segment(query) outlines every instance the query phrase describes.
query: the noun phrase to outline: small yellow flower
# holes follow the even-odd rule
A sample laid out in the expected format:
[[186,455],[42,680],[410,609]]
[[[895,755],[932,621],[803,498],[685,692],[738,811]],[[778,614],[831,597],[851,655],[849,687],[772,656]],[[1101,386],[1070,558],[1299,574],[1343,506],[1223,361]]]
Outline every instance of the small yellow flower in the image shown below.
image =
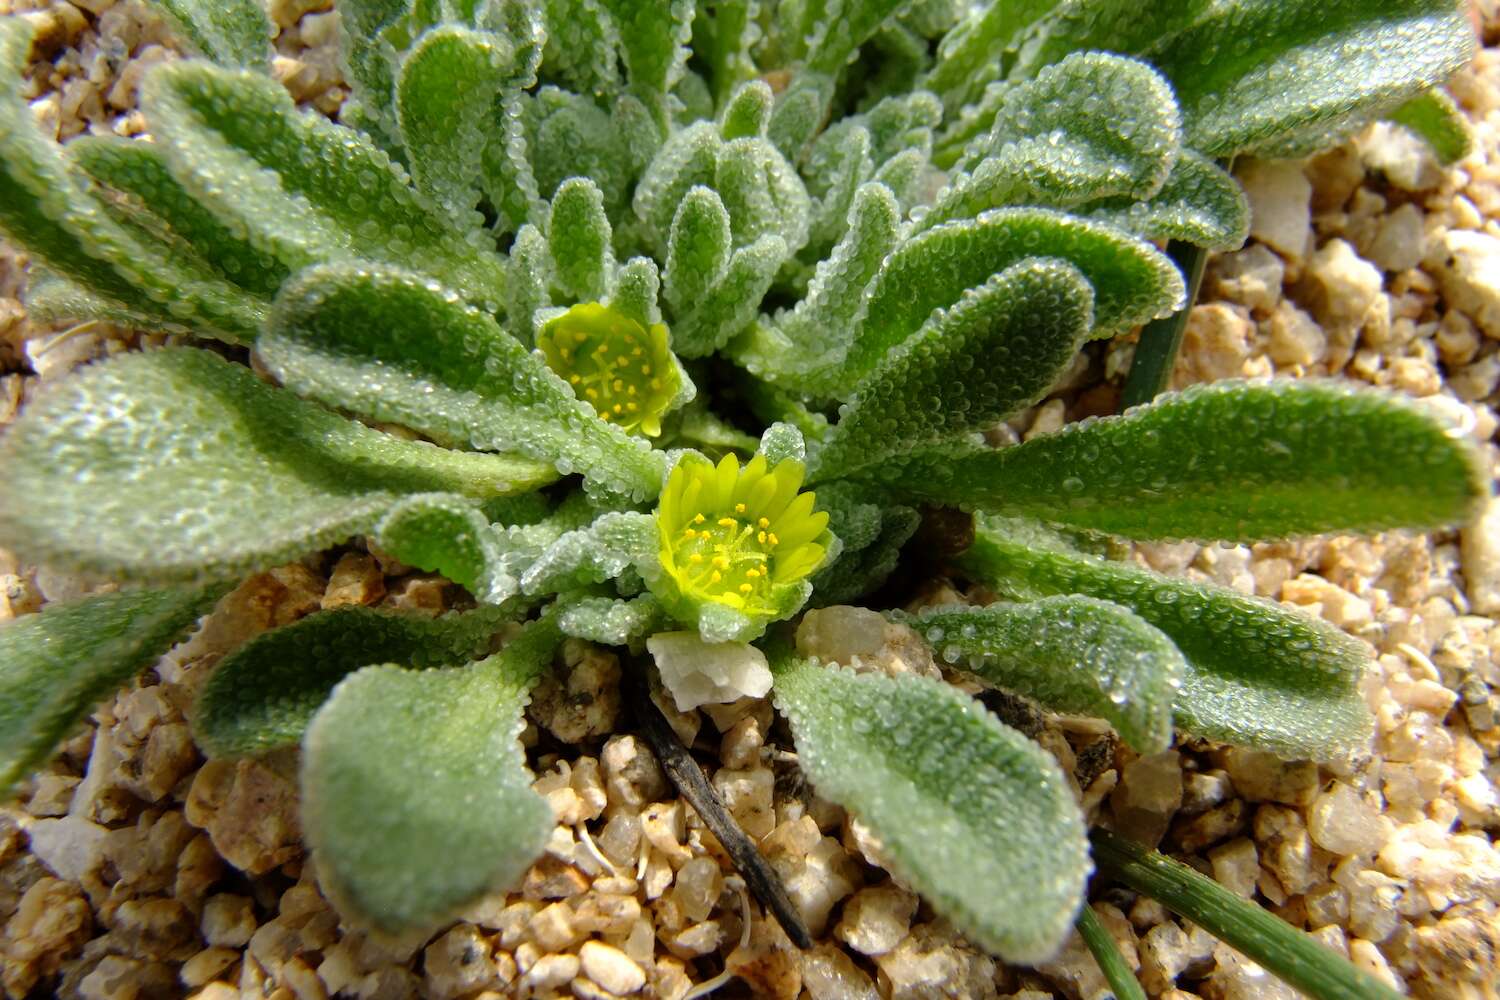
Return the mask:
[[680,617],[688,618],[704,601],[726,605],[754,620],[766,621],[792,614],[805,598],[805,578],[823,563],[831,538],[827,530],[828,513],[814,510],[815,494],[799,492],[805,472],[801,462],[784,459],[773,470],[759,453],[742,468],[735,455],[727,455],[715,466],[700,455],[690,454],[680,460],[666,482],[657,511],[663,581],[670,593],[661,595]]
[[672,361],[666,326],[656,323],[645,329],[639,322],[597,302],[577,305],[545,325],[536,341],[549,367],[571,385],[578,397],[588,402],[603,420],[654,438],[661,433],[660,417],[670,408],[682,385],[677,366]]

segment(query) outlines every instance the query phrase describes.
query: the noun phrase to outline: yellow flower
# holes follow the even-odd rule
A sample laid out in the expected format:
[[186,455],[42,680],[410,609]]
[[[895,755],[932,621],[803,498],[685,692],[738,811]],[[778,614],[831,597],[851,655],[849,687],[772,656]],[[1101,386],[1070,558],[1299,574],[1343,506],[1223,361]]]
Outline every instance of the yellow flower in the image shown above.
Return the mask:
[[654,438],[661,433],[660,417],[669,409],[682,386],[681,374],[669,348],[667,327],[655,323],[647,330],[639,322],[599,303],[578,304],[545,325],[536,341],[549,367],[571,385],[577,397],[589,403],[603,420]]
[[815,494],[798,492],[804,479],[803,464],[786,459],[771,470],[764,455],[757,454],[743,469],[735,455],[727,455],[715,466],[700,454],[689,453],[674,468],[661,495],[656,516],[660,539],[660,561],[663,573],[658,594],[679,618],[695,621],[704,602],[725,605],[759,624],[794,613],[807,597],[806,578],[823,563],[830,541],[827,512],[814,511]]

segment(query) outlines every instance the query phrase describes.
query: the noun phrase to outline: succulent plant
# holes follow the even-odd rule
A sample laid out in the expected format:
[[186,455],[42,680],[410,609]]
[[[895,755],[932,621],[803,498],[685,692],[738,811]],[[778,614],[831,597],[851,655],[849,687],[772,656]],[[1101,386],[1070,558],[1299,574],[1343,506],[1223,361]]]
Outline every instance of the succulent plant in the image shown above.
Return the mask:
[[304,825],[324,885],[347,916],[393,933],[431,928],[475,896],[518,877],[541,850],[553,823],[515,741],[528,692],[567,635],[640,652],[654,636],[680,683],[711,699],[740,667],[769,681],[814,786],[873,829],[892,868],[984,947],[1021,963],[1050,956],[1075,920],[1091,865],[1083,817],[1054,758],[954,687],[926,678],[858,673],[798,656],[789,629],[802,609],[864,599],[896,572],[924,515],[975,511],[974,539],[950,566],[1004,600],[903,615],[952,669],[1058,711],[1101,716],[1139,751],[1164,749],[1177,731],[1321,760],[1362,745],[1370,722],[1357,689],[1366,649],[1327,625],[1260,600],[1121,562],[1115,539],[1264,540],[1309,533],[1438,527],[1464,520],[1489,483],[1462,437],[1415,403],[1328,382],[1227,383],[1198,388],[1011,447],[990,447],[981,432],[1041,399],[1088,344],[1182,312],[1189,288],[1161,243],[1233,249],[1247,234],[1247,202],[1222,162],[1240,153],[1301,154],[1379,117],[1396,117],[1456,156],[1464,133],[1438,84],[1469,57],[1472,31],[1451,0],[996,0],[340,0],[344,70],[352,92],[337,122],[299,108],[270,75],[269,28],[256,0],[159,0],[201,55],[152,69],[141,96],[151,142],[86,136],[60,147],[40,134],[20,93],[31,39],[24,19],[0,19],[0,228],[33,256],[29,307],[38,317],[96,319],[170,335],[175,346],[118,355],[43,388],[0,441],[0,543],[29,560],[123,586],[117,592],[40,612],[0,631],[0,779],[18,781],[102,698],[182,636],[237,579],[355,537],[466,587],[475,607],[431,619],[355,607],[322,612],[256,638],[219,664],[200,697],[195,734],[209,755],[251,754],[301,742]]

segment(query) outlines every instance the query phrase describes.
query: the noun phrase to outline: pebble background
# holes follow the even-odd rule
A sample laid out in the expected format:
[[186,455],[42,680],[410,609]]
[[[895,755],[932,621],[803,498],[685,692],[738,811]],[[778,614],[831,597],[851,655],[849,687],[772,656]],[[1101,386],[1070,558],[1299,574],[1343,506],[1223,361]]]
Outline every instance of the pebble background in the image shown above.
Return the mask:
[[[250,636],[322,608],[355,603],[438,613],[468,600],[458,589],[355,546],[260,574],[229,595],[198,633],[100,711],[0,815],[0,987],[9,998],[296,998],[691,997],[718,983],[721,997],[1094,999],[1108,992],[1079,940],[1040,969],[1010,969],[977,950],[880,868],[878,842],[802,782],[787,735],[764,699],[668,716],[789,887],[819,945],[800,954],[761,913],[692,809],[674,797],[651,751],[622,728],[621,666],[611,652],[571,642],[534,698],[525,735],[537,784],[559,818],[547,852],[516,891],[485,899],[432,939],[393,945],[344,927],[321,895],[299,837],[294,756],[205,763],[189,735],[193,696],[216,661]],[[1173,854],[1281,915],[1413,997],[1495,998],[1500,973],[1500,502],[1479,521],[1463,532],[1243,546],[1141,545],[1143,563],[1291,603],[1371,643],[1376,659],[1364,689],[1378,725],[1372,752],[1330,768],[1197,741],[1139,758],[1098,724],[1005,707],[1070,770],[1089,814]],[[1173,383],[1247,376],[1341,376],[1402,391],[1450,414],[1494,456],[1500,380],[1500,51],[1487,49],[1451,86],[1476,129],[1476,154],[1444,170],[1406,133],[1380,125],[1308,163],[1239,163],[1256,215],[1251,242],[1212,261]],[[0,0],[0,11],[36,19],[40,41],[28,93],[39,122],[65,140],[83,132],[141,134],[135,90],[150,65],[179,56],[171,35],[139,0]],[[1297,995],[1227,947],[1134,894],[1102,886],[1092,902],[1153,998],[1274,1000]],[[0,243],[0,426],[11,420],[34,386],[94,358],[160,341],[101,324],[65,332],[28,322],[22,302],[24,259]],[[333,114],[344,96],[336,61],[336,19],[326,0],[270,0],[279,35],[275,74],[302,104]],[[940,673],[916,635],[867,611],[834,607],[808,616],[797,636],[803,651],[877,670]],[[1021,440],[1089,414],[1114,412],[1133,345],[1126,339],[1090,348],[1051,399],[994,432],[998,440]],[[0,622],[87,592],[80,583],[0,554]],[[914,605],[986,597],[933,580]],[[1496,3],[1479,3],[1488,42],[1500,40]]]

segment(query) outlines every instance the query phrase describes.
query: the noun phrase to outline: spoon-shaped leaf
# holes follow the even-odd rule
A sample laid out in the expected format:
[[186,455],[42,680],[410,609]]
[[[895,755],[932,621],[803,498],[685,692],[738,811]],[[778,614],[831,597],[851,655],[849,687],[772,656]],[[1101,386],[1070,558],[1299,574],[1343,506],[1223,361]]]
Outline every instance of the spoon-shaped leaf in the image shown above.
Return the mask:
[[1163,397],[1120,416],[1086,420],[1013,448],[933,451],[881,470],[888,486],[921,498],[1141,539],[1168,538],[1251,541],[1327,532],[1439,527],[1463,521],[1489,489],[1487,477],[1472,446],[1430,412],[1394,394],[1354,388],[1332,382],[1278,381],[1255,383],[1226,381]]
[[331,265],[308,270],[283,289],[258,349],[265,363],[292,390],[379,420],[405,424],[438,440],[485,450],[512,450],[555,465],[560,473],[581,472],[591,484],[643,499],[660,489],[663,460],[643,440],[601,420],[561,378],[484,313],[463,303],[457,295],[407,271],[352,265]]
[[6,795],[14,783],[44,761],[77,724],[104,698],[135,675],[184,635],[196,620],[210,609],[223,588],[211,587],[189,589],[133,590],[91,597],[71,604],[55,605],[0,627],[0,796]]
[[1025,695],[1054,711],[1099,716],[1110,722],[1128,744],[1145,754],[1166,749],[1172,738],[1173,701],[1187,668],[1180,652],[1165,634],[1119,604],[1086,596],[1067,595],[1014,604],[996,604],[981,608],[936,608],[910,618],[910,623],[925,637],[942,660],[988,684]]
[[485,607],[472,612],[446,614],[438,618],[353,606],[316,613],[284,627],[259,635],[220,662],[201,690],[193,723],[196,742],[211,757],[262,753],[298,742],[312,718],[337,683],[352,672],[372,664],[392,663],[411,668],[433,668],[468,662],[489,653],[500,626],[517,615],[514,608]]
[[1231,176],[1208,159],[1190,150],[1183,150],[1162,188],[1149,199],[1106,199],[1079,210],[1093,219],[1110,224],[1147,240],[1180,240],[1213,250],[1232,250],[1242,245],[1248,234],[1250,219],[1248,202],[1243,190]]
[[390,935],[432,929],[473,898],[515,882],[541,851],[554,824],[552,810],[533,790],[518,739],[527,692],[561,641],[555,624],[545,619],[532,624],[498,654],[460,668],[412,671],[389,665],[367,667],[341,681],[306,731],[301,778],[304,830],[318,864],[322,885],[343,913]]
[[88,367],[38,394],[0,441],[0,544],[38,562],[116,578],[176,581],[233,576],[286,561],[371,529],[390,506],[404,494],[434,491],[459,493],[478,499],[533,490],[556,477],[548,466],[506,456],[456,452],[388,435],[315,406],[260,381],[249,369],[197,348],[124,354]]
[[974,578],[1020,600],[1060,594],[1084,594],[1125,606],[1170,637],[1188,662],[1174,701],[1176,726],[1191,734],[1269,750],[1290,758],[1330,759],[1365,745],[1372,722],[1357,686],[1370,656],[1365,645],[1319,619],[1223,588],[1165,576],[1136,566],[1101,559],[1073,549],[1051,533],[1034,525],[1001,519],[982,519],[975,544],[960,560],[960,566]]
[[1091,327],[1093,294],[1080,271],[1063,261],[1034,259],[1011,266],[927,321],[916,334],[898,346],[865,381],[855,388],[836,425],[812,457],[810,480],[847,475],[901,453],[988,426],[1037,401],[1057,380],[1076,355]]
[[1081,815],[1056,760],[952,687],[926,678],[853,673],[778,654],[773,663],[775,701],[791,722],[801,765],[822,795],[846,807],[873,831],[894,871],[972,938],[1011,962],[1034,962],[1051,956],[1066,936],[1080,902],[1090,867]]

